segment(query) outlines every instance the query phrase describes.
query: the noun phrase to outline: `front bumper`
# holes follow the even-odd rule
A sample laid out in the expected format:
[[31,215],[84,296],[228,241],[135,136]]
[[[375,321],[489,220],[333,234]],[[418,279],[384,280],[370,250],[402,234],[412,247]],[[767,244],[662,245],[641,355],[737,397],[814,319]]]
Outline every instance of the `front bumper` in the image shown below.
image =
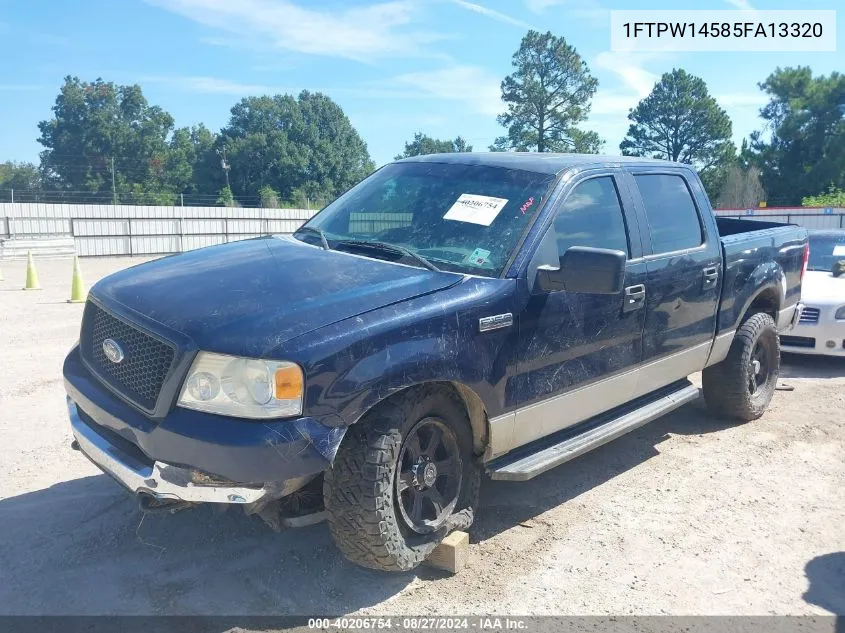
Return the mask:
[[329,468],[345,432],[345,427],[329,427],[310,417],[260,421],[244,420],[173,407],[164,418],[154,420],[114,395],[89,372],[80,358],[78,348],[74,348],[66,358],[63,370],[71,424],[76,442],[89,459],[133,492],[144,492],[163,499],[173,498],[188,502],[205,502],[247,503],[271,493],[277,497],[287,494],[295,483],[305,481]]
[[138,494],[147,494],[158,500],[170,500],[194,503],[228,503],[243,504],[254,503],[275,492],[264,487],[218,486],[193,484],[191,470],[170,465],[157,461],[148,461],[134,457],[113,444],[81,419],[76,405],[68,396],[67,403],[72,432],[79,449],[89,460],[132,492]]
[[838,357],[845,357],[845,320],[836,320],[833,316],[836,308],[821,308],[818,323],[798,323],[785,335],[781,335],[781,347],[784,352],[802,354],[824,355]]

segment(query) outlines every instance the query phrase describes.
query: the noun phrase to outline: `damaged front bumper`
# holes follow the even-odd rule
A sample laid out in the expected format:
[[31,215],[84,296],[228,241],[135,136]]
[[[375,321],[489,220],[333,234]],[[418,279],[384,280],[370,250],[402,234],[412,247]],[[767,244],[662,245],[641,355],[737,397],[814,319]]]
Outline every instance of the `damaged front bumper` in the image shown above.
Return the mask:
[[311,417],[257,421],[222,416],[175,407],[162,419],[151,419],[104,387],[84,366],[75,347],[67,357],[63,368],[69,415],[75,444],[90,460],[132,492],[163,501],[170,500],[189,504],[202,502],[239,504],[256,507],[265,502],[291,493],[330,467],[346,429],[325,425]]
[[67,402],[70,421],[76,447],[93,463],[133,493],[152,497],[160,501],[179,501],[189,503],[218,503],[249,504],[258,502],[275,492],[282,496],[285,492],[260,486],[247,487],[234,485],[206,485],[195,483],[196,471],[152,460],[147,460],[132,455],[113,444],[80,417],[76,404],[68,397]]

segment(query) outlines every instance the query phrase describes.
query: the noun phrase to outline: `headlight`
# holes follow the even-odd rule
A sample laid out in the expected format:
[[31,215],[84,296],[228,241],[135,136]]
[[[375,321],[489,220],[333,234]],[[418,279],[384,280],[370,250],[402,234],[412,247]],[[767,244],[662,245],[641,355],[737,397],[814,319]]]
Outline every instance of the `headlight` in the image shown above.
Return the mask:
[[289,362],[242,358],[206,352],[200,352],[195,359],[182,387],[178,405],[185,408],[243,418],[269,418],[293,416],[301,414],[304,382],[300,366]]
[[845,306],[841,306],[835,313],[835,319],[840,320],[845,320]]

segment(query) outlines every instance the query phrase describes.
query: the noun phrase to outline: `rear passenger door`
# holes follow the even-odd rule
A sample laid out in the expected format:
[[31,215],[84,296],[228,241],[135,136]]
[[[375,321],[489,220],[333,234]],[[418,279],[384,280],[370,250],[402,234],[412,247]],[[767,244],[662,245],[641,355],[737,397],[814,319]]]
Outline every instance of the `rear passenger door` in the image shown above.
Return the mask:
[[557,266],[560,258],[572,245],[621,250],[628,256],[624,285],[627,290],[613,295],[561,291],[549,293],[529,286],[524,306],[519,316],[519,335],[517,345],[517,373],[512,382],[518,406],[510,449],[575,424],[630,399],[633,392],[634,368],[642,361],[641,339],[645,315],[642,289],[646,280],[636,215],[624,184],[617,179],[623,174],[615,169],[594,172],[575,183],[557,209],[527,272],[528,284],[535,280],[537,266],[546,264]]
[[647,272],[645,324],[643,340],[643,360],[646,366],[641,373],[638,392],[643,393],[660,387],[702,369],[706,363],[715,329],[722,263],[719,239],[708,227],[703,214],[711,211],[704,207],[699,182],[688,171],[680,170],[632,170],[628,178],[637,199]]

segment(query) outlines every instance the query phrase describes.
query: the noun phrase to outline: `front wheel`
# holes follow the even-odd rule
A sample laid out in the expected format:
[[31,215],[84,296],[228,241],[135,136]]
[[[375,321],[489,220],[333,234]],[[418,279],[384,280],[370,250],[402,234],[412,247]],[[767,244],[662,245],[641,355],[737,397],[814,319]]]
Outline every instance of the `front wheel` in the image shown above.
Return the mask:
[[463,404],[455,393],[446,387],[432,386],[409,390],[384,403],[348,430],[331,470],[325,474],[323,495],[331,533],[338,547],[347,559],[364,567],[389,571],[408,571],[421,563],[448,532],[451,518],[458,512],[476,507],[480,482],[480,470],[473,460],[470,424]]
[[703,370],[702,382],[705,401],[709,409],[716,414],[745,421],[757,419],[764,413],[773,396],[780,371],[780,353],[778,336],[774,321],[769,314],[757,313],[746,320],[738,330],[725,360]]

